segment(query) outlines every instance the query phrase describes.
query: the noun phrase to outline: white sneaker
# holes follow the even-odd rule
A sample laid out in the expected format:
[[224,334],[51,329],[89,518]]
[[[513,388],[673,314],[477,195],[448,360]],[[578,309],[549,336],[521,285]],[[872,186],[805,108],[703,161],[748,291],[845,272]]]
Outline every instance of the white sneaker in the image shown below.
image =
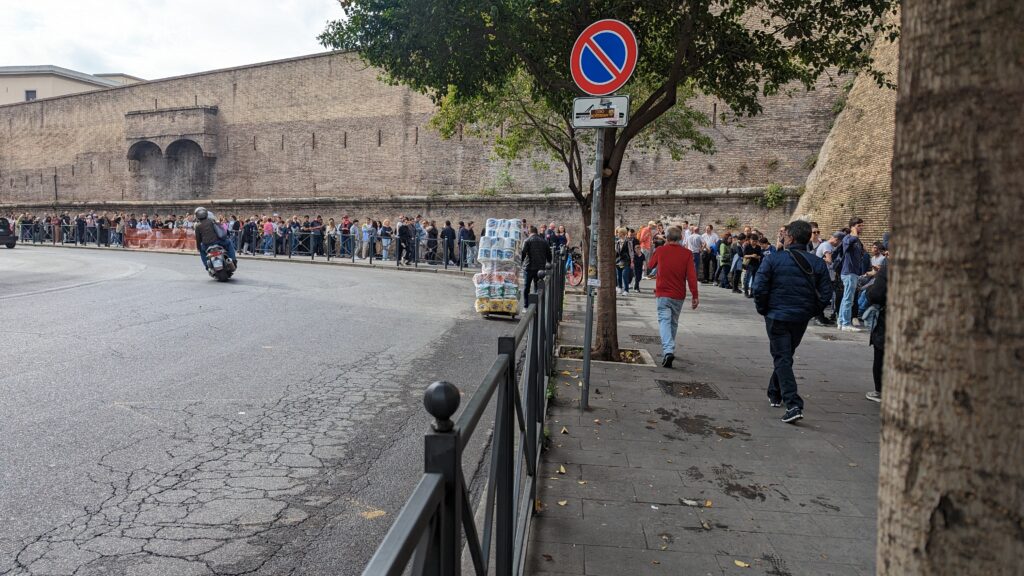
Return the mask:
[[866,331],[862,328],[851,325],[841,326],[840,330],[843,331],[861,333]]

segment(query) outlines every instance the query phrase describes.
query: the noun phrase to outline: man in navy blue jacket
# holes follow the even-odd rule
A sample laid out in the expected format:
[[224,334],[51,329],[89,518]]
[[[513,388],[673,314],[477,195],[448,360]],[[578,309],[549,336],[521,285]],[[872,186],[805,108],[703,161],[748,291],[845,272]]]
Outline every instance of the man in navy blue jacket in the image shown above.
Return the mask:
[[782,422],[791,423],[803,418],[803,401],[797,392],[797,385],[793,369],[793,356],[805,332],[809,320],[818,315],[831,300],[832,286],[825,262],[805,250],[811,235],[810,223],[798,220],[786,226],[784,234],[785,249],[771,254],[764,259],[757,272],[753,287],[753,295],[758,313],[764,316],[774,364],[774,370],[769,383],[768,394],[771,406],[776,407],[785,403],[786,409]]

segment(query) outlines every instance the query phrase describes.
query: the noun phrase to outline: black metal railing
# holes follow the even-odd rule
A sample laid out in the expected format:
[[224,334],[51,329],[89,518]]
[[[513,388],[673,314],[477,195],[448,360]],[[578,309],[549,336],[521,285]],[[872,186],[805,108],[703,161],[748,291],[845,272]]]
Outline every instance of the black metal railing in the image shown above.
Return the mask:
[[[543,447],[547,381],[554,371],[554,351],[564,295],[564,252],[558,253],[542,274],[536,290],[527,296],[527,306],[512,335],[498,338],[498,353],[486,376],[455,423],[451,419],[460,405],[460,390],[451,382],[434,382],[425,390],[424,406],[434,420],[431,431],[425,435],[425,468],[423,476],[363,572],[363,576],[396,576],[404,573],[449,576],[461,574],[464,545],[477,576],[490,574],[509,576],[523,572],[531,518],[534,514],[540,454]],[[494,397],[496,406],[489,472],[481,498],[484,505],[482,525],[478,529],[462,467],[463,452]],[[516,362],[523,346],[522,362]]]

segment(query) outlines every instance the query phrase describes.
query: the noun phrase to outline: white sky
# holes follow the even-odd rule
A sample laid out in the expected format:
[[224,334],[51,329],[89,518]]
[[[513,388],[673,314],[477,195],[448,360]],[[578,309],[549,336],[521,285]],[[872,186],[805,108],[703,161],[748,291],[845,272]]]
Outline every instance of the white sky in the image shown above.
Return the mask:
[[297,56],[324,51],[315,39],[328,20],[341,18],[342,12],[336,0],[0,0],[0,65],[56,65],[87,73],[121,72],[147,79],[153,79]]

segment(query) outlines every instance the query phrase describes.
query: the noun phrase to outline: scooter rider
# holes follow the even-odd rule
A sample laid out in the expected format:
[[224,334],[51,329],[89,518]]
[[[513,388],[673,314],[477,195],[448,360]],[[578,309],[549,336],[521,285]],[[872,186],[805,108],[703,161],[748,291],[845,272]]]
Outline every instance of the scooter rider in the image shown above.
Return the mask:
[[237,268],[237,259],[234,245],[227,233],[214,218],[210,218],[207,209],[198,206],[194,212],[197,222],[194,229],[196,243],[204,268],[207,266],[206,250],[213,245],[220,245],[227,250],[229,258]]

